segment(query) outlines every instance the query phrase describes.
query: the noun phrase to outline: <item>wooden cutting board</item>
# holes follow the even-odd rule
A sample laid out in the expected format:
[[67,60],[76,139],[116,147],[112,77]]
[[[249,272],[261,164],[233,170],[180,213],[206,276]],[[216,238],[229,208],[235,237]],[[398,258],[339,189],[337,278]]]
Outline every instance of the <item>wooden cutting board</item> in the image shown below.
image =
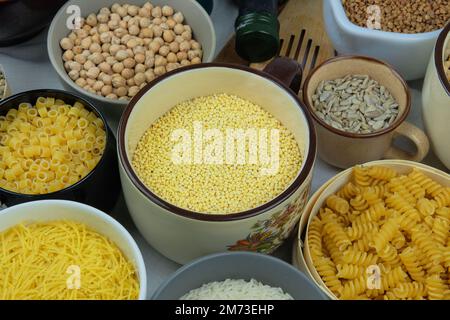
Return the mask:
[[[335,56],[335,51],[326,33],[323,21],[322,4],[322,0],[289,0],[279,15],[281,44],[280,49],[280,56],[286,56],[295,59],[302,65],[304,72],[303,81],[313,67],[329,58]],[[244,64],[248,65],[248,62],[240,58],[236,53],[234,49],[235,43],[233,37],[230,41],[216,58],[216,62],[222,62]],[[268,62],[253,64],[251,66],[258,69],[263,69]]]

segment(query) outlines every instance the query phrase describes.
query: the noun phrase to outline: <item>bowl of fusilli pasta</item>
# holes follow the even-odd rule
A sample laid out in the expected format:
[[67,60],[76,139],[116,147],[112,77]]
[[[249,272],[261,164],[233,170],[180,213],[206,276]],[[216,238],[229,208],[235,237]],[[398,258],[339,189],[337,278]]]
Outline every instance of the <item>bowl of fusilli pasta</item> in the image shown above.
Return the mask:
[[331,299],[337,299],[434,300],[450,300],[450,175],[422,164],[401,160],[384,160],[369,163],[346,170],[330,180],[311,198],[300,223],[297,263]]

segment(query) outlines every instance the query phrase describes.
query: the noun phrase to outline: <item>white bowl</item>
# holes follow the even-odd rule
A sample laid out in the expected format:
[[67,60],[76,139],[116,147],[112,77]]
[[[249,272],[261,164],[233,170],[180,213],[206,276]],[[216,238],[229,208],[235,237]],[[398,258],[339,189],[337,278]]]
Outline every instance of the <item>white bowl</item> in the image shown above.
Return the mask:
[[424,33],[412,34],[408,34],[380,31],[361,27],[351,22],[347,16],[341,0],[324,0],[324,16],[325,24],[328,35],[336,50],[340,54],[349,54],[368,55],[387,62],[396,68],[406,80],[413,80],[423,78],[426,72],[427,64],[440,30]]
[[450,171],[450,147],[448,139],[450,136],[450,126],[448,125],[450,117],[450,83],[446,78],[443,63],[450,54],[450,21],[439,36],[434,53],[431,57],[424,83],[422,94],[422,103],[424,123],[435,153]]
[[30,202],[10,207],[0,211],[0,232],[15,226],[21,223],[30,223],[61,220],[69,220],[84,224],[93,230],[106,237],[116,244],[127,258],[136,268],[139,279],[140,291],[138,299],[142,300],[146,299],[147,289],[147,282],[146,269],[142,255],[135,241],[125,228],[121,224],[105,213],[87,205],[76,202],[60,200],[45,200],[41,201]]
[[[310,199],[304,211],[299,224],[297,253],[295,263],[297,267],[313,280],[316,284],[330,299],[334,300],[338,299],[334,293],[326,286],[313,264],[306,236],[312,219],[316,216],[328,197],[341,189],[351,178],[353,168],[349,168],[333,177],[324,184]],[[420,163],[403,160],[381,160],[364,164],[364,166],[383,166],[391,168],[402,174],[409,173],[414,167],[420,170],[427,176],[445,186],[450,188],[450,175],[447,174],[437,169]]]
[[[93,1],[77,0],[70,0],[61,8],[55,16],[48,31],[47,46],[49,57],[52,65],[58,74],[66,89],[80,93],[82,96],[91,101],[105,114],[115,118],[119,118],[128,102],[106,98],[89,92],[75,84],[69,77],[65,70],[62,58],[63,51],[60,46],[60,40],[68,35],[72,31],[67,28],[66,23],[73,11],[70,14],[66,12],[70,6],[77,6],[80,10],[81,17],[85,17],[92,13],[96,13],[103,7],[110,7],[115,3],[123,4],[127,3],[141,6],[149,0],[97,0]],[[203,53],[203,62],[210,62],[215,58],[216,39],[215,30],[210,17],[200,4],[195,0],[151,0],[150,2],[155,5],[171,5],[175,10],[183,13],[185,20],[192,28],[194,38],[202,45]]]

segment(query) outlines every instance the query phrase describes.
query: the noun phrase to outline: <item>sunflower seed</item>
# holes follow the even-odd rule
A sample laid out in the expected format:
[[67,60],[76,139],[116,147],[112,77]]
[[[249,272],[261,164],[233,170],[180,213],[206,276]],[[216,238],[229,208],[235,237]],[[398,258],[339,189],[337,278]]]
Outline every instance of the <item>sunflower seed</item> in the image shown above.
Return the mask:
[[376,81],[367,75],[347,75],[342,78],[321,82],[312,98],[314,110],[319,117],[333,127],[341,130],[364,134],[374,132],[386,128],[394,122],[399,113],[399,105],[386,87],[381,85]]

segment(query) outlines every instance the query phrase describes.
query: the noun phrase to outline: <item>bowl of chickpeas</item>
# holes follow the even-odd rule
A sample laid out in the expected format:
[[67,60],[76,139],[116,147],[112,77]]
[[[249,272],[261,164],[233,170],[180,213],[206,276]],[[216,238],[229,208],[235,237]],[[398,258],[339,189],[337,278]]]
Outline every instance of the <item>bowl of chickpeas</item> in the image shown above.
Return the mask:
[[403,160],[383,160],[360,165],[346,170],[329,180],[310,200],[300,222],[296,263],[300,269],[310,276],[323,291],[332,299],[353,300],[372,299],[383,300],[450,299],[447,280],[450,272],[450,244],[448,234],[450,226],[450,175],[439,170],[422,164]]
[[147,84],[159,76],[183,66],[212,61],[215,55],[216,37],[212,22],[208,14],[196,0],[132,0],[118,3],[112,0],[90,1],[73,0],[67,2],[55,16],[49,30],[47,43],[50,60],[67,89],[78,92],[90,100],[95,101],[105,114],[120,115],[125,105]]
[[100,112],[90,103],[80,96],[63,91],[50,89],[42,89],[20,93],[0,101],[0,202],[8,206],[31,201],[47,199],[56,199],[71,200],[85,203],[105,211],[113,209],[120,190],[120,183],[117,170],[116,141]]

